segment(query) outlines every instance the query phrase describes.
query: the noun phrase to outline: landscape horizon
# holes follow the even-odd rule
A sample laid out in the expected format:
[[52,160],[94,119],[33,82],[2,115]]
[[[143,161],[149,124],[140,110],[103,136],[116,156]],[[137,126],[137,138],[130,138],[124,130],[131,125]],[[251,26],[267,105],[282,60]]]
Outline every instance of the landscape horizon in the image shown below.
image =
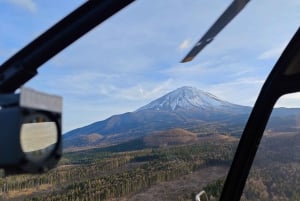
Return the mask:
[[[104,200],[113,201],[117,200],[128,201],[149,200],[166,201],[170,200],[187,201],[192,201],[197,193],[204,189],[212,201],[218,200],[228,171],[251,108],[230,103],[222,100],[209,93],[190,87],[183,87],[169,93],[157,99],[133,112],[113,116],[109,118],[75,130],[64,136],[64,155],[56,168],[42,175],[26,175],[8,176],[0,179],[0,199],[16,201],[74,201],[81,200],[92,201]],[[242,199],[243,201],[258,200],[298,200],[300,189],[291,191],[291,187],[299,178],[296,172],[300,170],[299,159],[295,154],[299,151],[299,146],[295,146],[300,139],[299,134],[300,108],[275,108],[273,112],[264,134],[257,157],[248,179]],[[277,182],[284,184],[278,189]]]
[[[142,139],[148,135],[152,135],[158,132],[170,132],[170,130],[181,128],[196,135],[201,133],[202,137],[208,134],[215,134],[234,137],[240,137],[244,127],[252,109],[250,106],[244,106],[228,102],[219,98],[214,95],[191,86],[183,86],[162,96],[139,108],[132,112],[127,112],[122,114],[114,115],[104,120],[95,122],[83,127],[74,129],[68,132],[63,135],[64,145],[64,150],[74,150],[75,146],[78,150],[93,148],[105,147],[141,138]],[[300,108],[287,108],[282,107],[274,109],[273,114],[270,119],[270,125],[278,127],[277,121],[283,121],[287,124],[286,127],[293,127],[294,121],[288,122],[295,114],[300,114]]]

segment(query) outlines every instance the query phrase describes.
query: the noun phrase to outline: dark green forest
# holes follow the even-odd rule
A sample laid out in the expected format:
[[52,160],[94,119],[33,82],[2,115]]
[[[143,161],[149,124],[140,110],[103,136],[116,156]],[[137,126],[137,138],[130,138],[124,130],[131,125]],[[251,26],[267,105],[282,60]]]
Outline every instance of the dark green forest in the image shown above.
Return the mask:
[[[156,200],[192,200],[197,193],[204,189],[207,193],[211,201],[218,200],[229,168],[237,145],[237,141],[220,141],[186,145],[180,145],[157,148],[147,148],[138,140],[105,148],[98,148],[82,151],[65,153],[58,167],[45,174],[37,175],[28,175],[8,176],[0,179],[0,200],[24,201],[74,201],[81,200],[85,201],[108,200],[138,200],[142,194],[144,200],[150,200],[153,193],[161,190],[164,194],[157,194]],[[291,200],[300,200],[300,160],[299,156],[298,135],[281,135],[274,137],[268,137],[263,140],[259,150],[242,196],[243,201],[257,200],[261,201],[272,200],[280,201]],[[217,169],[219,173],[215,174]]]
[[[2,200],[24,200],[28,201],[49,200],[53,201],[70,200],[109,200],[114,198],[118,198],[142,191],[160,182],[175,180],[180,177],[213,165],[229,166],[233,153],[235,144],[230,144],[209,143],[202,145],[186,145],[152,149],[143,149],[131,151],[124,151],[125,148],[116,149],[116,147],[100,149],[93,149],[85,151],[66,153],[57,168],[45,174],[39,175],[29,175],[9,176],[0,180],[0,195]],[[191,195],[198,192],[185,192],[186,195],[181,196],[192,199]],[[128,149],[133,148],[128,145]]]

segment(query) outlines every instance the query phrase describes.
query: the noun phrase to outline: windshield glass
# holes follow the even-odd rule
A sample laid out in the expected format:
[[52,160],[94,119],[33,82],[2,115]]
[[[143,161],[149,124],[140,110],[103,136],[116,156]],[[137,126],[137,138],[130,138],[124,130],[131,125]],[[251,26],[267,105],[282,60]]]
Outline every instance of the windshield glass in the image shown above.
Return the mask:
[[[25,175],[11,176],[0,179],[0,199],[7,200],[160,200],[192,200],[203,188],[211,200],[218,198],[225,178],[247,119],[261,87],[265,79],[284,48],[298,27],[300,4],[295,0],[270,2],[266,0],[250,2],[242,12],[191,62],[182,64],[180,61],[232,1],[184,1],[180,0],[150,1],[139,0],[130,5],[102,24],[48,62],[39,71],[39,75],[25,85],[39,90],[61,95],[64,99],[63,134],[64,155],[57,168],[41,175]],[[56,1],[43,2],[30,0],[17,1],[7,0],[0,2],[1,31],[0,36],[0,62],[2,63],[18,50],[84,1],[72,1],[72,5],[66,2]],[[296,98],[288,99],[290,103],[300,99]]]
[[[273,109],[271,117],[266,128],[247,181],[241,201],[242,200],[248,201],[253,200],[269,200],[294,201],[299,200],[300,196],[299,182],[300,176],[299,172],[300,168],[299,146],[300,140],[299,128],[300,122],[300,116],[299,101],[298,104],[298,108],[288,108],[284,107],[289,99],[298,98],[300,93],[283,96],[278,102],[277,107]],[[280,117],[284,113],[291,113],[285,118]]]

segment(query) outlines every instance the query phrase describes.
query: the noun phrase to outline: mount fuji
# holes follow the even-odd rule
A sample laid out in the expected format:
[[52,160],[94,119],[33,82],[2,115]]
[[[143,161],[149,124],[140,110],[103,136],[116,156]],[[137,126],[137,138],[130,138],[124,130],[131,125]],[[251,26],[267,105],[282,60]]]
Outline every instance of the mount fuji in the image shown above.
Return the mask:
[[63,135],[64,143],[64,147],[105,145],[114,144],[121,142],[146,136],[154,132],[177,128],[183,128],[192,131],[197,131],[205,129],[211,129],[218,133],[218,129],[224,132],[224,128],[229,124],[240,124],[244,126],[245,122],[251,111],[251,107],[243,106],[227,102],[211,94],[192,87],[181,87],[159,98],[140,108],[135,111],[113,116],[105,120],[93,123],[84,127],[73,130]]
[[213,112],[228,113],[234,114],[236,113],[243,112],[249,108],[245,106],[238,105],[230,103],[226,101],[222,100],[215,96],[207,92],[205,92],[196,88],[192,87],[185,86],[177,89],[165,95],[138,109],[137,111],[150,110],[159,110],[173,112],[185,112],[183,111],[190,112],[198,112],[196,113],[210,112],[215,113]]

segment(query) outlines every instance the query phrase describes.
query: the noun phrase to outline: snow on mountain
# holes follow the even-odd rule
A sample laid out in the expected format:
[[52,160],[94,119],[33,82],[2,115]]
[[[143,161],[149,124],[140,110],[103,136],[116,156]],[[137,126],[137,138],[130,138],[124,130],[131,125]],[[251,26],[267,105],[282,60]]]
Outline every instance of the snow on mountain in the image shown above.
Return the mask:
[[[218,124],[218,122],[226,122],[226,124],[220,124],[220,132],[222,132],[221,126],[227,125],[231,122],[234,122],[238,124],[244,125],[247,118],[250,112],[251,108],[230,103],[222,100],[211,94],[192,87],[182,87],[157,99],[135,111],[113,116],[105,120],[96,122],[69,132],[64,135],[64,141],[65,147],[78,145],[82,146],[102,143],[103,145],[108,144],[118,143],[122,141],[142,137],[154,132],[177,128],[200,128],[204,123],[207,127],[207,123],[214,122],[214,124]],[[92,143],[90,139],[94,140]]]
[[197,88],[185,86],[177,89],[165,95],[138,109],[137,111],[148,110],[168,110],[170,111],[183,110],[206,109],[204,110],[211,109],[215,110],[213,111],[220,110],[236,109],[244,106],[236,105],[222,100],[211,94],[198,89]]

